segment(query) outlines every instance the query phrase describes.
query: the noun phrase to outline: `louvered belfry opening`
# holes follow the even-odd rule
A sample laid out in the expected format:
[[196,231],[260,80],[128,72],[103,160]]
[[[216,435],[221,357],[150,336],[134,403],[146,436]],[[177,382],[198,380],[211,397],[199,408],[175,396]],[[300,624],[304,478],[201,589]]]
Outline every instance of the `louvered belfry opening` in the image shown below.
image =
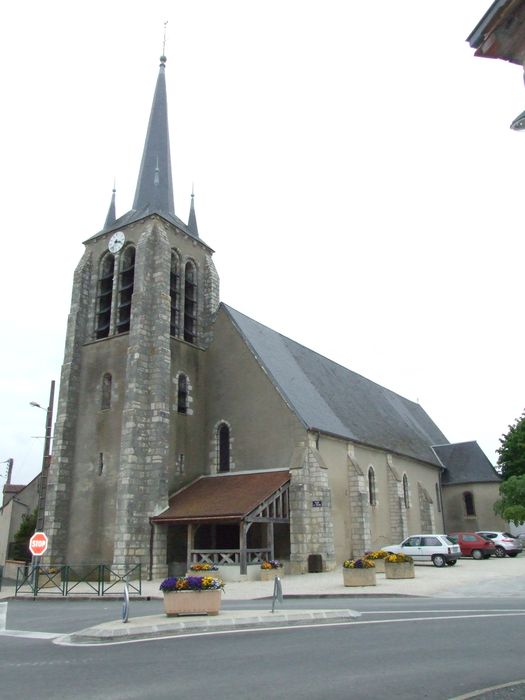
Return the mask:
[[194,344],[196,339],[197,303],[197,294],[196,271],[194,264],[188,261],[185,268],[185,281],[184,290],[185,294],[184,313],[184,340]]
[[110,327],[113,289],[114,267],[115,259],[111,253],[107,253],[101,261],[98,285],[97,313],[96,320],[96,329],[95,331],[97,339],[108,337]]
[[180,277],[180,266],[178,256],[172,251],[171,256],[170,285],[170,298],[171,304],[170,327],[170,335],[177,337],[179,334],[180,293],[179,291]]
[[135,256],[135,248],[132,246],[127,246],[124,251],[122,258],[121,268],[119,278],[117,332],[121,333],[129,331],[130,327],[131,311],[131,304],[134,286]]

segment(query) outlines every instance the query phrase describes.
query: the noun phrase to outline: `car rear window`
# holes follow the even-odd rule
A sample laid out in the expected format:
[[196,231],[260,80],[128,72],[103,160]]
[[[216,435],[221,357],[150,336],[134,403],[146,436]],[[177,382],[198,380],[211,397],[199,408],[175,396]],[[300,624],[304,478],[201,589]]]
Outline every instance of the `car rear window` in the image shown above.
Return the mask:
[[443,538],[446,542],[447,543],[452,544],[456,544],[457,543],[457,539],[453,539],[449,536],[444,536],[444,538]]

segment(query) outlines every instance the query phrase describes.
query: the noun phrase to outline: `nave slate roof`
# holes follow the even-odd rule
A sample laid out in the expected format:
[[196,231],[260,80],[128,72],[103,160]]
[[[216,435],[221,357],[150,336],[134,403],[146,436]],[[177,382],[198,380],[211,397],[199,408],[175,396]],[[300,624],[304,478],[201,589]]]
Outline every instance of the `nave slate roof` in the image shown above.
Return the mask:
[[479,482],[498,482],[501,478],[475,440],[461,443],[438,445],[433,448],[445,468],[442,478],[443,485]]
[[436,466],[442,466],[431,446],[448,442],[445,436],[420,406],[303,346],[223,304],[225,310],[262,366],[266,371],[285,400],[308,429],[338,436],[353,441],[424,461]]

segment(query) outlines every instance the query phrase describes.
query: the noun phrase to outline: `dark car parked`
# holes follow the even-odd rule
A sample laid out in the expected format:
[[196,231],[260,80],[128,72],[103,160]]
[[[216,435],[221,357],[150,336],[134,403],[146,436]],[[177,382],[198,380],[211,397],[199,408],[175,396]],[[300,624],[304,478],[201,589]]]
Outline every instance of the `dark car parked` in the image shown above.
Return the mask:
[[496,554],[496,546],[492,541],[474,532],[454,532],[447,534],[449,538],[460,546],[462,556],[468,556],[478,560],[483,559],[487,559],[492,555]]

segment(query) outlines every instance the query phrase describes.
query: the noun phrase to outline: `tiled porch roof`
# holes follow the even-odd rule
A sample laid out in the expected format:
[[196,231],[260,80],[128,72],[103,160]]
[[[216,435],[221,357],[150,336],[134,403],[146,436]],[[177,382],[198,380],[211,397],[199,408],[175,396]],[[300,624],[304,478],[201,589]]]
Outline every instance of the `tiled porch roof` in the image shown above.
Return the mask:
[[212,521],[219,522],[224,521],[235,522],[241,520],[288,482],[290,478],[288,470],[277,470],[234,474],[230,473],[201,477],[171,497],[169,509],[151,519],[154,523],[183,523]]

